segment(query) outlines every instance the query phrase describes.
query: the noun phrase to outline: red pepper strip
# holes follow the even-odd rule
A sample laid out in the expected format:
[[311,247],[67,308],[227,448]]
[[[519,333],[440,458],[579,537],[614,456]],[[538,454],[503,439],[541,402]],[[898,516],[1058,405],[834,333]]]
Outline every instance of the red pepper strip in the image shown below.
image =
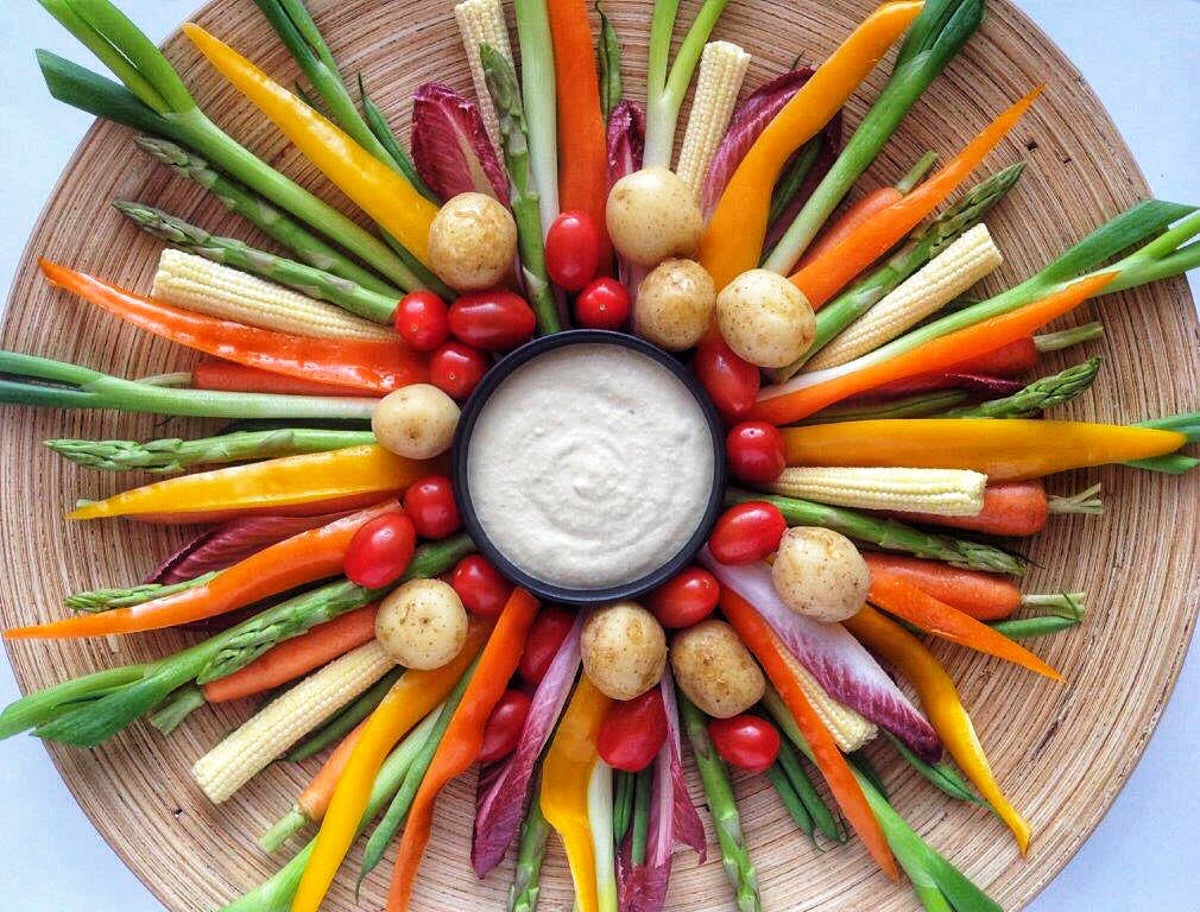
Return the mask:
[[195,622],[229,612],[303,585],[341,573],[345,552],[355,533],[368,521],[384,513],[401,509],[396,500],[390,500],[385,503],[299,534],[268,547],[222,571],[206,584],[138,605],[92,614],[83,614],[44,624],[11,629],[4,632],[5,639],[42,638],[72,638],[141,632]]
[[781,651],[783,647],[767,624],[750,603],[727,587],[721,588],[720,603],[722,611],[743,642],[756,657],[792,714],[811,748],[819,768],[842,811],[884,873],[895,882],[899,880],[899,871],[881,827],[870,807],[847,761],[838,748],[832,736],[808,700],[797,677],[793,673]]
[[347,389],[382,394],[428,378],[427,361],[397,338],[396,342],[304,337],[268,330],[192,313],[163,303],[43,259],[39,265],[51,283],[66,290],[140,328],[190,348],[231,361],[285,375],[334,384]]
[[941,638],[1008,661],[1056,681],[1063,681],[1061,674],[1022,646],[983,623],[914,586],[896,573],[872,571],[868,599],[872,604]]
[[476,760],[482,747],[484,730],[491,713],[516,670],[523,651],[526,636],[538,610],[538,601],[525,590],[517,588],[509,598],[481,655],[477,667],[436,751],[414,799],[404,830],[396,861],[386,907],[387,912],[399,912],[408,908],[418,867],[431,834],[432,816],[437,795],[449,781],[470,767]]
[[219,391],[292,395],[301,396],[324,396],[345,397],[351,394],[344,386],[288,376],[270,371],[222,360],[207,360],[201,362],[192,369],[192,384],[196,389]]

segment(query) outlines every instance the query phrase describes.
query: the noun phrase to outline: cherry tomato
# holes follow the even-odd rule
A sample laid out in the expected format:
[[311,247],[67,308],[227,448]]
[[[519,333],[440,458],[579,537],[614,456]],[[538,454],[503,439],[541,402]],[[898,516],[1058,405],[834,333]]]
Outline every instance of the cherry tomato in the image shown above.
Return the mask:
[[597,273],[602,253],[602,238],[594,219],[588,213],[578,210],[568,210],[559,214],[552,223],[547,233],[545,244],[546,267],[551,281],[568,291],[580,291]]
[[344,573],[354,584],[372,589],[388,585],[401,577],[411,562],[416,544],[416,531],[410,518],[402,512],[390,512],[374,518],[360,527],[351,540],[344,557]]
[[468,555],[457,564],[451,574],[450,583],[469,612],[483,618],[494,618],[499,616],[512,593],[514,586],[485,558],[479,555]]
[[433,351],[448,340],[450,333],[447,305],[435,293],[425,290],[420,290],[405,295],[400,301],[393,318],[397,333],[414,348],[420,351]]
[[536,316],[526,301],[515,293],[503,290],[491,290],[462,295],[450,307],[448,317],[450,330],[457,339],[484,351],[506,351],[515,348],[532,337],[536,327]]
[[729,432],[726,442],[727,455],[730,468],[734,475],[745,482],[759,484],[774,481],[786,467],[786,458],[784,438],[778,428],[764,421],[747,421],[735,425]]
[[750,564],[763,559],[776,550],[787,528],[787,523],[778,508],[767,502],[753,501],[736,505],[725,512],[717,521],[708,543],[712,556],[720,563],[733,565]]
[[646,596],[646,604],[664,628],[677,629],[691,626],[706,618],[715,608],[718,602],[720,588],[717,580],[710,572],[698,567],[689,567]]
[[765,772],[777,758],[780,747],[780,735],[771,723],[760,717],[744,714],[725,719],[713,719],[708,724],[708,733],[719,755],[732,766],[753,773]]
[[527,636],[524,650],[518,666],[518,670],[522,678],[530,684],[535,685],[541,681],[566,638],[575,620],[574,615],[560,608],[551,606],[542,608],[535,619]]
[[520,691],[508,689],[503,693],[493,709],[485,726],[482,746],[477,760],[482,764],[489,764],[508,756],[516,749],[531,705],[531,698]]
[[602,277],[594,280],[585,287],[576,299],[575,306],[576,317],[579,325],[585,328],[615,330],[619,329],[627,322],[630,312],[631,306],[629,293],[625,286],[612,277]]
[[459,342],[450,342],[441,346],[432,356],[430,362],[430,382],[458,401],[465,400],[470,394],[486,373],[490,366],[488,359],[481,351]]
[[607,713],[597,736],[597,749],[600,757],[612,767],[631,773],[643,770],[651,763],[665,742],[668,731],[666,714],[660,688],[656,687],[632,700],[614,703]]
[[718,335],[701,342],[694,360],[693,368],[717,409],[726,421],[735,422],[745,417],[754,405],[761,384],[761,376],[758,368],[736,355]]
[[425,539],[442,539],[456,532],[462,526],[450,479],[441,475],[432,475],[414,481],[404,494],[404,507],[418,535]]

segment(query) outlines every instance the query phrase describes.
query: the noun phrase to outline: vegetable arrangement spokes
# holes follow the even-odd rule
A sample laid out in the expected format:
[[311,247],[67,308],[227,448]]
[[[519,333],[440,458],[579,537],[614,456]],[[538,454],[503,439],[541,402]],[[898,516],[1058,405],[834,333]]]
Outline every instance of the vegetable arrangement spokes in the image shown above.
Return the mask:
[[[277,759],[321,762],[260,845],[286,852],[302,829],[312,837],[272,878],[226,906],[225,912],[316,912],[362,834],[369,831],[358,884],[397,847],[386,912],[410,907],[439,794],[453,778],[480,766],[469,864],[481,879],[515,856],[509,910],[534,912],[549,843],[562,842],[580,912],[655,912],[665,906],[680,846],[707,858],[704,824],[684,772],[685,748],[693,756],[735,909],[764,908],[733,776],[765,776],[798,829],[823,848],[858,837],[877,866],[933,912],[999,907],[904,822],[860,748],[878,739],[951,800],[989,807],[1012,833],[1019,854],[1037,850],[1036,833],[993,768],[953,676],[926,644],[935,637],[974,657],[956,675],[1003,660],[1042,677],[1048,689],[1071,677],[1016,640],[1064,631],[1086,620],[1081,580],[1055,580],[1062,592],[1025,593],[1020,579],[1038,558],[1010,546],[1066,516],[1102,512],[1099,484],[1060,494],[1055,474],[1113,464],[1170,475],[1197,468],[1200,413],[1100,424],[1055,411],[1102,381],[1101,322],[1054,326],[1091,300],[1200,266],[1200,211],[1151,199],[1113,217],[1032,277],[976,300],[980,280],[1008,282],[1006,223],[985,221],[1030,167],[1017,160],[966,183],[987,158],[1011,158],[1009,135],[1043,90],[1031,85],[962,149],[932,148],[897,182],[843,204],[917,101],[984,22],[984,0],[892,0],[831,41],[831,55],[774,75],[738,101],[755,52],[716,37],[727,0],[701,2],[672,56],[680,3],[652,0],[644,102],[623,96],[621,23],[584,0],[513,0],[514,42],[502,0],[465,0],[453,8],[474,90],[429,81],[415,91],[407,147],[360,78],[349,84],[302,0],[255,0],[304,77],[294,91],[197,24],[183,29],[204,60],[359,209],[347,217],[258,158],[206,117],[167,58],[107,0],[40,0],[119,79],[117,83],[43,51],[38,61],[55,98],[138,131],[130,142],[261,231],[267,251],[136,200],[113,200],[120,214],[164,246],[149,294],[43,259],[45,280],[109,315],[202,355],[189,372],[132,380],[28,354],[0,351],[0,403],[236,420],[228,429],[150,440],[46,440],[48,449],[86,468],[167,476],[73,508],[68,518],[214,524],[141,580],[66,595],[62,611],[39,605],[6,639],[84,638],[188,627],[194,643],[155,662],[110,668],[33,693],[0,711],[0,739],[22,733],[87,748],[145,718],[165,734],[208,705],[260,697],[262,706],[193,764],[196,787],[219,805]],[[686,362],[724,424],[724,511],[652,590],[578,609],[542,601],[506,578],[499,550],[480,537],[451,469],[473,395],[499,358],[571,326],[636,335]],[[587,463],[568,445],[546,467],[596,508],[580,519],[558,503],[548,539],[576,522],[596,540],[629,518],[604,511],[604,498],[631,459]],[[898,43],[891,75],[843,146],[841,109]],[[615,406],[620,447],[639,400],[633,388]],[[1089,346],[1055,374],[1039,368],[1042,354]],[[696,84],[678,156],[674,144],[684,101]],[[533,439],[516,456],[538,459]]]

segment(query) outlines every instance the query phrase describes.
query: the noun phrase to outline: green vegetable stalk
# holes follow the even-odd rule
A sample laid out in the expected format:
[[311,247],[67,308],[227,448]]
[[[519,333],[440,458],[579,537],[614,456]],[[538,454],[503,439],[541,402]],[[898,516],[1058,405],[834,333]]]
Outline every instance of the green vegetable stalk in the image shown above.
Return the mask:
[[362,75],[358,75],[358,87],[365,120],[369,129],[391,157],[399,166],[400,170],[409,181],[421,194],[434,203],[440,204],[441,200],[437,196],[421,177],[410,157],[393,133],[386,116],[382,110],[367,92]]
[[872,163],[912,106],[978,28],[984,16],[984,0],[927,0],[900,50],[894,70],[886,86],[830,169],[765,262],[764,267],[786,275],[810,244],[855,181]]
[[[598,759],[592,769],[587,792],[588,823],[591,831],[596,882],[597,909],[601,912],[619,912],[613,819],[612,768],[602,760]],[[643,832],[639,849],[639,813],[635,804],[633,859],[634,866],[645,862],[646,836]],[[645,815],[646,824],[641,826],[642,831],[648,831],[649,809],[649,789],[647,788]]]
[[848,837],[840,818],[831,812],[802,765],[799,757],[791,745],[781,741],[780,753],[777,761],[795,794],[813,823],[813,831],[807,834],[815,839],[815,832],[819,832],[828,839],[837,843],[845,843]]
[[1086,615],[1083,593],[1063,593],[1055,595],[1031,595],[1022,598],[1022,606],[1034,609],[1037,613],[1019,618],[1012,618],[992,623],[993,628],[1011,638],[1016,639],[1043,636],[1063,631],[1081,623]]
[[955,566],[1006,574],[1023,575],[1029,562],[1021,556],[987,544],[925,532],[889,519],[882,519],[852,510],[783,496],[755,493],[729,488],[726,497],[727,505],[751,501],[765,501],[778,507],[790,526],[820,526],[831,529],[856,540],[869,543],[886,550],[905,552],[921,557],[945,562]]
[[205,584],[217,574],[213,571],[191,579],[172,584],[147,583],[125,588],[106,588],[86,591],[68,595],[64,600],[64,606],[72,610],[95,613],[121,608],[135,606]]
[[1100,357],[1093,357],[1082,363],[1050,376],[1038,379],[1010,396],[952,409],[944,413],[942,417],[1005,418],[1025,418],[1039,416],[1045,411],[1070,401],[1089,389],[1097,375],[1101,365]]
[[714,822],[726,875],[735,893],[735,906],[738,912],[763,912],[758,889],[758,874],[746,847],[737,806],[727,768],[716,752],[709,739],[703,714],[681,691],[677,695],[681,720],[695,756],[701,781]]
[[[527,154],[525,189],[534,191],[540,219],[539,237],[543,236],[559,213],[558,190],[557,117],[556,80],[552,40],[545,0],[513,0],[522,72],[521,81],[506,105],[520,123]],[[504,128],[505,115],[492,84],[490,71],[496,67],[483,63],[488,79],[488,87],[497,108],[507,165],[509,138]],[[521,257],[526,269],[531,269],[522,247]],[[509,165],[510,181],[517,182]],[[512,82],[516,85],[515,71]]]
[[527,291],[537,317],[540,333],[548,334],[562,330],[557,304],[546,272],[543,227],[548,225],[540,208],[539,198],[543,190],[537,174],[531,167],[531,152],[518,80],[512,66],[502,54],[485,43],[480,49],[480,57],[489,91],[497,112],[505,162],[511,184],[511,206],[517,227],[520,257]]
[[369,431],[330,430],[313,428],[289,428],[263,431],[235,432],[218,436],[191,440],[164,438],[143,443],[120,440],[95,441],[64,439],[44,441],[44,445],[70,461],[92,468],[113,471],[143,470],[163,473],[180,471],[199,466],[225,465],[233,463],[315,453],[375,443],[375,436]]
[[935,787],[953,799],[990,808],[970,787],[962,778],[953,765],[945,761],[934,764],[927,761],[916,754],[901,741],[889,732],[883,731],[884,736],[889,740],[906,762]]
[[[513,883],[509,891],[508,912],[536,912],[540,890],[540,875],[546,852],[547,844],[551,829],[542,813],[539,800],[531,801],[521,828]],[[531,792],[535,797],[540,793],[540,787],[536,782]]]
[[597,54],[599,65],[599,78],[601,107],[602,115],[606,122],[611,112],[621,100],[623,92],[621,69],[621,48],[616,31],[608,17],[597,0],[595,8],[600,18],[600,32],[598,41]]
[[946,411],[967,402],[972,396],[967,391],[959,389],[950,389],[898,398],[877,403],[829,407],[803,420],[800,424],[809,425],[867,420],[928,417],[940,415]]

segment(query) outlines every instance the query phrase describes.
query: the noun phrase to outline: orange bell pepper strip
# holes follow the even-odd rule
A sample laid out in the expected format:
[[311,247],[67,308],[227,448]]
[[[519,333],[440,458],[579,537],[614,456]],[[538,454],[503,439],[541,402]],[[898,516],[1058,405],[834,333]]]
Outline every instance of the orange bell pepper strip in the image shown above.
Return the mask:
[[524,648],[525,640],[539,607],[538,600],[525,590],[517,588],[509,598],[482,653],[477,667],[422,780],[411,807],[399,848],[386,905],[387,912],[401,912],[408,908],[418,868],[430,837],[435,801],[442,788],[476,761],[482,748],[484,731],[489,718],[516,670]]
[[301,396],[328,396],[343,397],[354,394],[343,386],[304,379],[218,359],[204,360],[191,369],[192,385],[195,389],[218,391],[275,394]]
[[[894,381],[942,370],[1009,344],[1069,312],[1085,300],[1098,294],[1115,277],[1111,272],[1077,281],[1039,300],[925,342],[886,360],[868,363],[856,369],[851,361],[846,370],[823,380],[817,375],[802,374],[785,384],[764,389],[751,412],[752,418],[780,425],[799,421],[836,402]],[[898,464],[886,461],[875,465]]]
[[318,453],[284,457],[171,478],[114,495],[105,500],[86,503],[68,514],[69,519],[92,519],[124,516],[160,518],[169,517],[188,522],[213,521],[254,511],[280,513],[289,508],[308,508],[317,513],[330,512],[329,503],[365,497],[376,503],[380,498],[399,493],[421,476],[438,473],[442,460],[419,461],[397,456],[375,444]]
[[1063,681],[1062,675],[1031,652],[997,631],[918,588],[896,574],[872,571],[868,598],[870,603],[941,638],[1008,661],[1056,681]]
[[232,321],[218,319],[183,310],[43,259],[39,261],[43,272],[52,284],[78,295],[90,303],[142,329],[186,347],[238,363],[284,375],[328,383],[346,389],[345,395],[382,395],[406,385],[428,379],[427,361],[397,338],[396,342],[305,337],[254,327]]
[[1012,832],[1022,854],[1026,854],[1031,837],[1031,826],[1011,805],[997,784],[968,714],[962,704],[952,680],[935,658],[918,639],[868,605],[843,623],[863,644],[895,666],[914,686],[925,713],[955,761]]
[[818,767],[843,813],[881,869],[894,881],[899,880],[899,871],[882,829],[870,806],[849,764],[838,748],[831,734],[809,702],[797,677],[790,667],[785,647],[750,602],[726,587],[721,587],[720,608],[747,648],[754,654],[796,721],[812,750]]
[[586,0],[548,0],[546,8],[552,38],[557,100],[556,116],[558,139],[559,204],[562,211],[580,210],[590,216],[601,237],[602,252],[598,274],[606,274],[611,264],[611,247],[606,228],[606,211],[608,191],[606,126],[601,110],[599,84]]
[[364,722],[325,809],[321,827],[291,906],[292,912],[317,912],[357,833],[376,776],[385,759],[401,738],[446,699],[484,647],[491,627],[479,621],[472,621],[465,644],[459,654],[442,668],[431,670],[406,670],[375,710]]
[[789,465],[894,466],[972,469],[997,482],[1029,479],[1077,468],[1138,460],[1171,453],[1188,443],[1186,435],[1172,431],[1127,426],[1057,420],[964,418],[960,419],[888,419],[860,421],[782,429]]
[[423,264],[429,266],[428,239],[430,226],[439,208],[424,197],[400,174],[374,157],[337,126],[271,78],[254,64],[194,23],[186,23],[183,27],[185,34],[219,73],[283,132],[294,145],[335,185]]
[[832,53],[758,137],[740,163],[721,196],[701,240],[698,259],[712,277],[719,291],[739,274],[758,265],[766,233],[772,192],[780,173],[790,156],[823,128],[919,14],[924,2],[906,2],[883,3]]
[[[391,501],[296,535],[263,549],[222,571],[205,584],[137,605],[91,614],[82,614],[43,624],[10,629],[4,632],[4,639],[48,638],[62,639],[142,632],[176,626],[214,617],[313,582],[342,573],[344,556],[352,538],[365,523],[383,514],[402,509],[396,500]],[[250,665],[238,673],[249,673]]]
[[595,854],[588,808],[588,793],[592,772],[598,759],[596,743],[600,728],[613,701],[596,688],[586,676],[582,676],[574,691],[542,764],[542,776],[539,800],[543,815],[562,840],[574,885],[576,909],[580,912],[596,912],[599,908]]
[[790,279],[804,294],[814,309],[818,309],[862,271],[893,247],[949,196],[1013,127],[1044,88],[1039,86],[1000,115],[943,168],[913,191],[858,225],[849,235],[820,255],[811,257]]

